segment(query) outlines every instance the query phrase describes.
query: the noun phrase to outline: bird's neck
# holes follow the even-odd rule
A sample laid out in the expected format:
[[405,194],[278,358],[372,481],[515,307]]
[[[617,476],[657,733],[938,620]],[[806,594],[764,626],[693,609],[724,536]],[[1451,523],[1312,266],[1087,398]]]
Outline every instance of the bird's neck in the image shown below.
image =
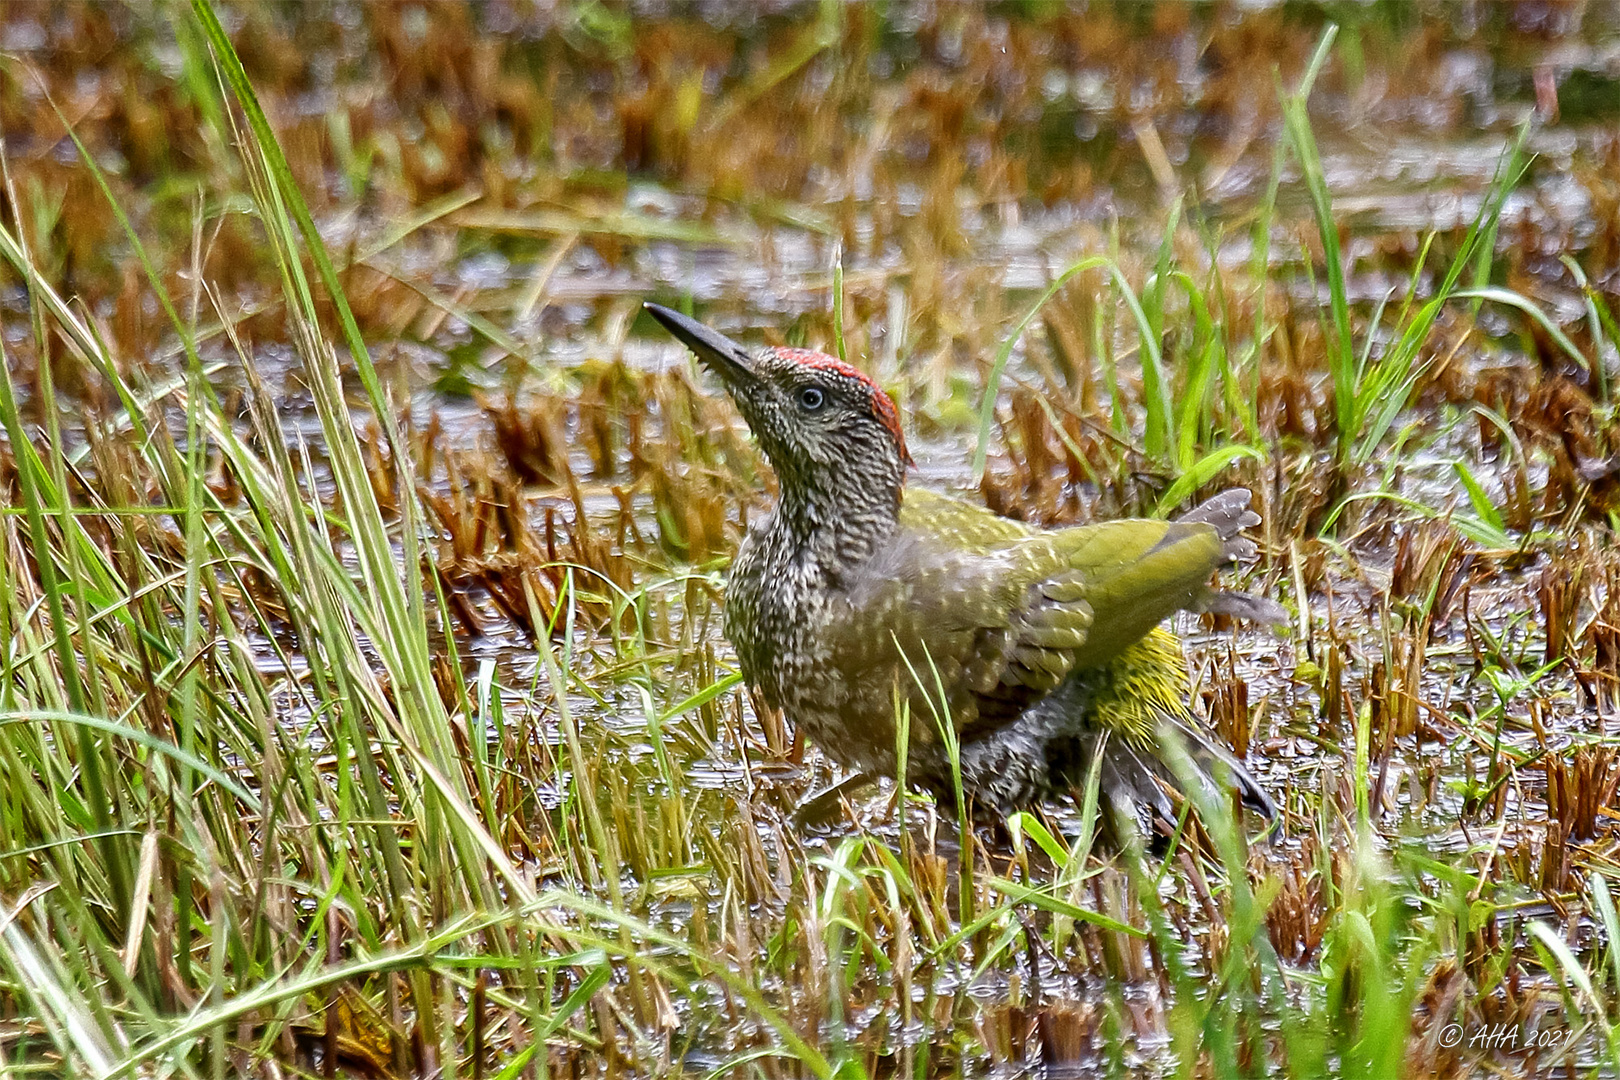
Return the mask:
[[828,575],[836,579],[856,569],[873,556],[896,529],[902,492],[903,474],[896,472],[893,478],[875,482],[873,477],[853,469],[810,478],[780,473],[781,493],[773,524],[782,534],[787,548],[800,558],[808,556]]

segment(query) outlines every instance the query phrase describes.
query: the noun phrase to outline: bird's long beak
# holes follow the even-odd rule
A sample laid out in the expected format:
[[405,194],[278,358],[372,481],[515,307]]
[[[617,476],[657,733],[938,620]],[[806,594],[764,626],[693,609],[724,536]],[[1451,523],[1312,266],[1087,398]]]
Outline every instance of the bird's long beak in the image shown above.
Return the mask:
[[647,301],[644,306],[648,312],[676,337],[690,348],[702,362],[722,378],[730,388],[741,384],[751,384],[757,381],[749,354],[746,349],[718,332],[676,311]]

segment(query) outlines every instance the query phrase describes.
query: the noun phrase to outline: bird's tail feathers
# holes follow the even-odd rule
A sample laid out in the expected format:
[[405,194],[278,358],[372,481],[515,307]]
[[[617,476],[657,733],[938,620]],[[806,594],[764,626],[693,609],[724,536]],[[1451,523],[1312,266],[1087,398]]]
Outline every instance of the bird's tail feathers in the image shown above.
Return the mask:
[[1097,741],[1102,757],[1099,775],[1099,792],[1102,803],[1116,814],[1132,818],[1140,831],[1149,836],[1174,828],[1177,817],[1176,810],[1167,795],[1167,785],[1170,781],[1161,762],[1126,739],[1114,737],[1105,732],[1100,734]]
[[[1200,799],[1207,804],[1224,800],[1226,792],[1235,792],[1245,806],[1271,823],[1277,818],[1277,806],[1246,767],[1228,750],[1218,745],[1189,718],[1162,713],[1156,747],[1145,747],[1125,738],[1101,733],[1093,746],[1101,755],[1099,794],[1115,816],[1131,819],[1142,834],[1161,841],[1175,830],[1180,815],[1170,795],[1184,794],[1188,779],[1201,785]],[[1179,769],[1170,763],[1179,756],[1185,764]]]
[[1217,744],[1211,734],[1201,730],[1188,719],[1166,715],[1163,719],[1159,735],[1161,745],[1179,742],[1201,778],[1213,788],[1223,782],[1238,794],[1243,804],[1269,821],[1276,817],[1278,807],[1244,765],[1231,751]]

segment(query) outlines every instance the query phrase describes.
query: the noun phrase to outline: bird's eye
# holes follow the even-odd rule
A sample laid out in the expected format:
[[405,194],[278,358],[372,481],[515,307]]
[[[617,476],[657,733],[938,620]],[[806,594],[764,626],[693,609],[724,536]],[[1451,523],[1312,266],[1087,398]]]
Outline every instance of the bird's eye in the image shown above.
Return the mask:
[[807,386],[800,391],[798,399],[801,408],[807,411],[817,411],[825,404],[825,394],[821,388],[814,386]]

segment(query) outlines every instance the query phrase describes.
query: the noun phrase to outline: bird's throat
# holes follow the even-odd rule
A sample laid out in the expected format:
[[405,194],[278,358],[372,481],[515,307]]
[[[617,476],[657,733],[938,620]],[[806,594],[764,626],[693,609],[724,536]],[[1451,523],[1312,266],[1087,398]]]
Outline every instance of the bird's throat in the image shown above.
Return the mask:
[[865,564],[893,534],[897,527],[901,495],[900,483],[882,484],[805,483],[800,477],[791,482],[783,476],[781,494],[771,527],[780,532],[785,547],[814,562],[833,578],[843,578]]

